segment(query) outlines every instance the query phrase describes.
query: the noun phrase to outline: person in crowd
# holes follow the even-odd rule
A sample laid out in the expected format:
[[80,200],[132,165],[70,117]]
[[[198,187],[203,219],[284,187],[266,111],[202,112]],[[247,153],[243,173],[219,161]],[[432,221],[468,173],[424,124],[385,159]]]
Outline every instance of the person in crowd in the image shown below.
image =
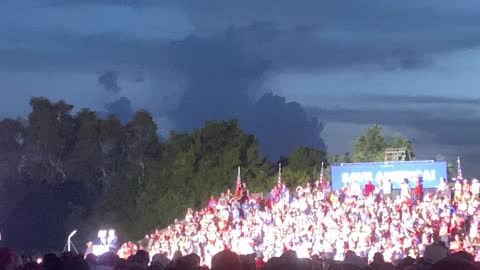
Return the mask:
[[362,194],[362,190],[360,184],[360,182],[356,180],[355,180],[351,183],[350,188],[350,196],[354,197],[352,198],[357,198],[361,196]]
[[388,179],[383,181],[382,190],[382,194],[385,199],[389,199],[392,200],[392,191],[393,187],[392,183],[390,179]]
[[460,200],[462,196],[462,190],[463,192],[462,183],[462,179],[455,179],[454,192],[454,196],[456,201]]
[[414,192],[415,198],[415,202],[422,201],[423,199],[424,192],[423,187],[423,179],[422,177],[418,177]]
[[391,263],[385,262],[384,258],[382,253],[378,252],[376,252],[373,256],[373,262],[369,265],[369,269],[372,270],[394,270],[395,268],[395,266]]
[[365,185],[364,192],[366,197],[368,197],[372,196],[375,189],[375,187],[371,180],[368,180],[366,184]]
[[472,182],[470,189],[473,197],[474,199],[478,199],[479,198],[480,190],[480,184],[478,180],[479,179],[473,179]]
[[403,183],[401,185],[400,197],[404,200],[408,200],[411,199],[411,189],[409,184],[409,180],[408,179],[404,179]]
[[208,204],[209,209],[211,210],[215,210],[218,202],[217,201],[213,195],[210,198],[210,200]]
[[93,242],[89,241],[86,245],[86,250],[84,255],[85,257],[85,259],[88,255],[93,254]]

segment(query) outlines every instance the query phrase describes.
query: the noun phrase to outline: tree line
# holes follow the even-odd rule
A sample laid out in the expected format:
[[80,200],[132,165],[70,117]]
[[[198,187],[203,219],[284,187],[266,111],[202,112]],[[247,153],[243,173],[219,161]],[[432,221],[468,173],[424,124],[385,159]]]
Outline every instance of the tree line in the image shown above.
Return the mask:
[[268,192],[276,183],[278,161],[284,166],[283,179],[291,187],[319,179],[322,161],[326,165],[325,178],[329,179],[329,164],[339,162],[383,161],[385,149],[389,147],[406,147],[414,154],[414,145],[402,136],[390,138],[383,135],[381,127],[377,125],[370,127],[353,143],[353,152],[340,155],[329,155],[317,149],[300,146],[287,157],[281,157],[277,160],[268,160],[260,151],[259,143],[254,135],[245,133],[240,127],[237,120],[206,122],[203,128],[186,133],[171,132],[169,139],[163,140],[158,136],[158,127],[148,111],[137,111],[130,122],[122,123],[114,114],[103,119],[93,110],[83,109],[75,112],[73,106],[62,101],[54,102],[42,97],[35,97],[30,100],[31,110],[27,118],[12,119],[8,118],[0,120],[0,227],[4,236],[10,235],[12,244],[22,247],[58,248],[65,235],[74,229],[79,229],[78,239],[91,239],[100,226],[113,226],[124,238],[139,239],[150,230],[170,224],[175,218],[182,218],[187,207],[198,208],[204,206],[210,196],[235,187],[236,167],[241,166],[242,178],[253,192]]

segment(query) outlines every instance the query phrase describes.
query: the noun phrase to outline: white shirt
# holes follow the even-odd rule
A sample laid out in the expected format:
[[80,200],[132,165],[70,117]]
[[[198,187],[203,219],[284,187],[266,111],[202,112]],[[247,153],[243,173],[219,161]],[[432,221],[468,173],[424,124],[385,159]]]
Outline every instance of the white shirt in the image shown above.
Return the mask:
[[351,185],[351,195],[354,196],[360,196],[361,194],[362,193],[360,184],[357,182],[353,182]]
[[391,194],[392,188],[392,183],[389,181],[385,181],[383,184],[383,194],[387,194],[385,195]]
[[410,198],[411,192],[410,188],[408,183],[402,183],[401,186],[401,197],[404,198]]
[[473,182],[471,186],[471,190],[472,194],[478,195],[480,192],[480,183],[478,182]]
[[440,183],[438,186],[438,190],[440,191],[444,191],[447,186],[447,185],[442,179]]
[[457,181],[454,186],[456,192],[457,191],[461,191],[462,189],[462,185],[460,181]]

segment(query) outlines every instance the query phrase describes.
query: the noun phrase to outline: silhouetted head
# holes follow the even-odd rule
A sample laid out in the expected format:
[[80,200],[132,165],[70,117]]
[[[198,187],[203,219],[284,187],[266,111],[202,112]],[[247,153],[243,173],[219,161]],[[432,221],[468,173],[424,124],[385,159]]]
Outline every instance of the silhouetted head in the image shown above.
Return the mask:
[[384,260],[383,254],[379,252],[376,252],[373,257],[373,262],[376,263],[382,263],[386,262]]
[[147,267],[150,261],[149,255],[146,251],[142,250],[139,250],[133,257],[133,261],[138,264],[145,268]]
[[212,265],[211,270],[241,270],[241,266],[239,256],[235,253],[232,252],[228,250],[225,250],[220,252],[213,256],[212,261]]
[[118,260],[118,256],[116,254],[109,252],[106,253],[100,256],[99,261],[98,259],[98,264],[101,265],[105,266],[109,266],[113,267],[117,260]]
[[151,264],[157,266],[162,268],[160,269],[164,269],[170,264],[170,260],[163,254],[157,254],[152,257],[152,261]]

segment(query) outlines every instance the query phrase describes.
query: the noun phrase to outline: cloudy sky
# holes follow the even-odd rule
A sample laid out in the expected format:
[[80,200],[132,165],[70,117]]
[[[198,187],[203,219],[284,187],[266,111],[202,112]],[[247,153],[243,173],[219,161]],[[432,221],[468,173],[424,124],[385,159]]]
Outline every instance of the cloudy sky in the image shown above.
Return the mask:
[[349,151],[352,142],[364,128],[374,123],[382,124],[388,134],[404,134],[416,143],[418,157],[431,159],[439,153],[449,159],[462,155],[465,175],[480,175],[480,145],[477,138],[480,134],[480,94],[478,90],[480,65],[480,1],[467,0],[456,3],[441,0],[365,1],[206,0],[201,1],[105,0],[2,0],[0,9],[0,117],[15,117],[29,113],[28,101],[31,96],[46,96],[55,100],[63,99],[79,108],[90,107],[103,114],[112,112],[127,120],[134,110],[147,109],[153,113],[163,135],[167,137],[170,130],[184,131],[199,127],[207,120],[237,117],[247,131],[255,133],[260,140],[264,151],[272,158],[285,154],[297,145],[304,144],[315,147],[326,147],[331,154]]

